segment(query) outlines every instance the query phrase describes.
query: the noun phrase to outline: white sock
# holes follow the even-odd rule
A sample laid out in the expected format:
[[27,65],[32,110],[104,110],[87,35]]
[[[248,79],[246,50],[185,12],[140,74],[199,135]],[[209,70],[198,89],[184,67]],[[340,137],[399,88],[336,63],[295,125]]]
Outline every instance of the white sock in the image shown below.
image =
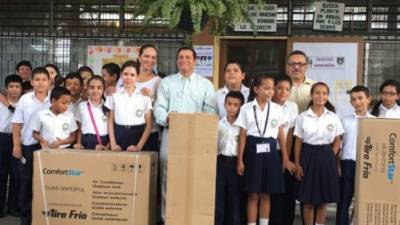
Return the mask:
[[259,218],[259,225],[268,225],[269,223],[269,218]]
[[249,225],[256,225],[256,223],[246,223]]
[[315,225],[323,225],[325,224],[321,224],[315,223]]

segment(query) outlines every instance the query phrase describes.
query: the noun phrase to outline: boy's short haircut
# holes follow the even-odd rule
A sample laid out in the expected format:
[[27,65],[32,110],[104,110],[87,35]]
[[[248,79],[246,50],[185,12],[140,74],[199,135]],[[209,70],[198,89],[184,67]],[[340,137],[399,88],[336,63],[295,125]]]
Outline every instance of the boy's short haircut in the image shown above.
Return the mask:
[[290,87],[294,86],[293,85],[293,83],[291,79],[288,75],[284,74],[282,75],[281,75],[277,77],[276,77],[275,81],[275,85],[277,85],[282,82],[286,82],[285,81],[289,83]]
[[47,70],[43,67],[39,67],[35,68],[32,72],[31,77],[32,81],[36,75],[39,74],[45,74],[49,80],[50,78],[50,76]]
[[60,97],[64,95],[68,95],[70,96],[71,94],[69,90],[64,87],[58,86],[59,87],[54,87],[52,91],[51,90],[50,98],[51,102],[53,99],[57,101]]
[[235,98],[240,100],[241,101],[240,105],[243,105],[245,100],[243,94],[239,91],[229,91],[225,98],[225,104],[226,102],[229,97],[231,98]]
[[10,75],[8,75],[5,79],[5,87],[8,88],[8,85],[11,83],[19,83],[21,86],[22,89],[23,82],[21,77],[17,75],[13,74]]
[[79,73],[77,72],[71,72],[66,75],[64,81],[65,79],[65,84],[67,80],[78,79],[81,86],[82,88],[83,84],[83,80]]
[[54,79],[54,86],[64,86],[64,81],[65,81],[64,77],[63,77],[60,75],[56,75]]
[[32,71],[32,66],[30,62],[26,60],[23,60],[19,62],[18,63],[16,66],[16,71],[18,71],[21,66],[26,66],[30,68]]
[[371,96],[370,95],[369,90],[367,87],[361,85],[357,85],[353,87],[350,91],[350,95],[355,92],[363,92],[366,96],[367,97]]

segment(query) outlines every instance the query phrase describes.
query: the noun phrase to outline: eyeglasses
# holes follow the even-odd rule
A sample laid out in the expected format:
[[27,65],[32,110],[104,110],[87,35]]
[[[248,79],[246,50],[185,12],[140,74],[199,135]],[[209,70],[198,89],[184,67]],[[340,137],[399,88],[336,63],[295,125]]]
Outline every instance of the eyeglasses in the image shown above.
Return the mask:
[[307,65],[307,63],[299,62],[288,62],[287,64],[291,67],[297,67],[295,66],[303,67]]
[[388,96],[394,96],[398,94],[394,92],[384,92],[386,91],[380,93],[383,95]]

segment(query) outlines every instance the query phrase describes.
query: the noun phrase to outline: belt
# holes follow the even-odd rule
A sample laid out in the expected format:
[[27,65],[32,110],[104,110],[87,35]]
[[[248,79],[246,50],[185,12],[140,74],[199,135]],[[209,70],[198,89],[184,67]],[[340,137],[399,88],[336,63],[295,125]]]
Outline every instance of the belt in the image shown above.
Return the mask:
[[[81,135],[83,136],[92,137],[96,137],[96,134],[88,133],[84,134]],[[108,135],[107,134],[105,135],[100,135],[100,137],[104,137]]]
[[114,124],[117,126],[128,129],[132,129],[140,127],[145,126],[145,124],[137,125],[124,125]]
[[232,156],[218,155],[218,158],[224,161],[230,161],[237,160],[237,157],[236,156]]

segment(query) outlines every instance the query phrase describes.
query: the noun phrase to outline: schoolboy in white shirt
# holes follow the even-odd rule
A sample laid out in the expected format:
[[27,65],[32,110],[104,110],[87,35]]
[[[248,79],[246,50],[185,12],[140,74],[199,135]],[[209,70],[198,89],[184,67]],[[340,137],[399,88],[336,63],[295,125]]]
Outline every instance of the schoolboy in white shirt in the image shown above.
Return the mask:
[[21,161],[18,164],[20,175],[20,189],[19,204],[21,211],[21,225],[30,225],[31,223],[32,186],[33,152],[41,148],[39,143],[32,137],[34,117],[40,110],[47,109],[50,105],[49,97],[50,77],[48,71],[42,67],[38,67],[32,71],[31,83],[33,87],[34,91],[28,93],[22,96],[18,103],[14,114],[12,118],[13,130],[13,156]]
[[354,189],[356,157],[357,122],[359,118],[374,118],[368,111],[368,107],[371,101],[368,88],[359,85],[352,88],[350,92],[350,101],[355,111],[353,115],[349,115],[342,118],[342,123],[344,130],[342,137],[342,151],[340,164],[341,168],[340,187],[340,200],[337,204],[336,225],[349,225],[349,208],[353,198],[354,193]]
[[0,170],[0,218],[4,216],[4,210],[7,205],[8,214],[15,216],[19,216],[18,198],[19,188],[19,181],[18,162],[12,155],[13,148],[12,141],[12,127],[11,120],[17,103],[22,94],[23,89],[22,88],[23,82],[20,76],[16,75],[10,75],[5,78],[5,85],[7,93],[6,98],[8,105],[0,104]]
[[76,138],[75,131],[78,129],[76,121],[73,114],[67,110],[71,100],[71,96],[70,91],[63,87],[55,87],[52,91],[50,97],[52,105],[49,109],[43,110],[39,112],[35,120],[33,128],[33,136],[40,144],[42,149],[51,148],[66,148],[73,144]]
[[244,103],[244,97],[240,91],[231,91],[226,95],[225,102],[225,109],[227,113],[219,122],[218,135],[218,151],[217,164],[216,187],[215,223],[215,225],[240,225],[241,207],[241,195],[239,183],[239,177],[236,172],[238,146],[238,142],[240,127],[234,124],[239,113],[241,105]]

